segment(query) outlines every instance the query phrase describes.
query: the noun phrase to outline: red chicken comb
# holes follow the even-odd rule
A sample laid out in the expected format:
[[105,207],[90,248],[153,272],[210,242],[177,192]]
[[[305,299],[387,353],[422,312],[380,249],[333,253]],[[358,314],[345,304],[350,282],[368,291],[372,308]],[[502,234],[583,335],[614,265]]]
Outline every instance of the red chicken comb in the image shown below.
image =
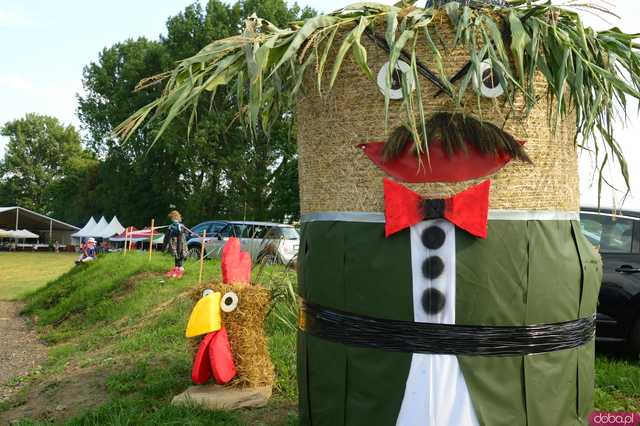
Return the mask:
[[250,283],[252,263],[250,253],[241,251],[240,240],[234,237],[231,237],[222,249],[221,262],[223,283],[227,284],[238,283]]

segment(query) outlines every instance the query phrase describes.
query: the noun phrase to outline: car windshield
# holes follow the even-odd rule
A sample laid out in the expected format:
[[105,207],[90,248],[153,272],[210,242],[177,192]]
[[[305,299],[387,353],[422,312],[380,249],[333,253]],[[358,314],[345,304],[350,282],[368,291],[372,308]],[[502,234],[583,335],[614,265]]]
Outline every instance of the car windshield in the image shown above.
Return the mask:
[[205,229],[206,230],[209,226],[209,224],[200,224],[191,229],[194,234],[201,235]]

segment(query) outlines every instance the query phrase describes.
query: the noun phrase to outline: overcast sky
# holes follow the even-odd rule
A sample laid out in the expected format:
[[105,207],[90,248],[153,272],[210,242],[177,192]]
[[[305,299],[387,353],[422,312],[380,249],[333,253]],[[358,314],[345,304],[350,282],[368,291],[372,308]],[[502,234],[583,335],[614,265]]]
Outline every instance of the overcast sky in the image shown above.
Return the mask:
[[[0,125],[31,112],[55,116],[65,123],[80,127],[76,114],[76,94],[82,91],[81,79],[83,66],[97,60],[100,50],[119,41],[140,36],[156,39],[164,30],[167,17],[178,13],[195,0],[0,0]],[[633,123],[626,128],[619,125],[618,138],[629,161],[633,195],[626,200],[624,207],[640,209],[640,146],[637,142],[640,119],[633,117]],[[622,17],[619,21],[611,18],[609,22],[628,32],[640,32],[640,0],[613,0],[613,10]],[[593,179],[593,162],[588,155],[581,155],[581,191],[583,205],[595,205],[597,201],[596,185]],[[307,5],[321,11],[331,11],[354,1],[346,0],[299,0],[298,4]],[[601,204],[619,206],[622,196],[605,190]],[[611,25],[593,17],[585,16],[587,23],[599,29],[607,28]],[[615,186],[624,187],[619,176],[611,176]],[[4,151],[5,141],[0,136],[0,156]],[[384,3],[393,4],[398,0],[379,0]]]

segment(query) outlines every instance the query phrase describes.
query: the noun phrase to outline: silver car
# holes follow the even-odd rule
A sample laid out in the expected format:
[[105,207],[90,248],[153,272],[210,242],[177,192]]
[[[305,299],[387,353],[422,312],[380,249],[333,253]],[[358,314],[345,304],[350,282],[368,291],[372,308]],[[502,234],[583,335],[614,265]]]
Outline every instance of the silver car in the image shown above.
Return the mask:
[[[250,253],[254,263],[277,263],[288,264],[293,262],[298,253],[300,238],[297,230],[291,225],[267,222],[243,221],[211,221],[194,227],[194,232],[205,227],[211,231],[204,240],[206,258],[219,258],[223,246],[230,237],[237,237],[240,241],[242,250]],[[202,237],[195,237],[188,241],[190,256],[194,258],[199,258],[203,239]]]

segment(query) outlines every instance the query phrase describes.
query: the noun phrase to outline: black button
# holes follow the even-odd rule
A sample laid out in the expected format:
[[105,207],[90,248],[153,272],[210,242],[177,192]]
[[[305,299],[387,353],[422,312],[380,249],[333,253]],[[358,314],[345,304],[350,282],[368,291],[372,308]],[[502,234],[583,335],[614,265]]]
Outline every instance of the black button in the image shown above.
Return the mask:
[[422,304],[424,309],[426,313],[431,314],[436,314],[442,311],[445,305],[446,299],[444,294],[440,291],[434,288],[429,288],[423,293],[422,300]]
[[442,259],[438,256],[431,256],[426,259],[423,264],[422,269],[423,275],[428,279],[434,279],[441,275],[444,269],[444,263]]
[[422,203],[422,208],[423,214],[425,219],[435,219],[444,217],[445,205],[445,201],[442,199],[434,199],[432,200],[424,200]]
[[425,247],[432,250],[439,249],[444,244],[445,238],[445,231],[441,227],[437,226],[431,226],[425,229],[422,234],[422,241]]

